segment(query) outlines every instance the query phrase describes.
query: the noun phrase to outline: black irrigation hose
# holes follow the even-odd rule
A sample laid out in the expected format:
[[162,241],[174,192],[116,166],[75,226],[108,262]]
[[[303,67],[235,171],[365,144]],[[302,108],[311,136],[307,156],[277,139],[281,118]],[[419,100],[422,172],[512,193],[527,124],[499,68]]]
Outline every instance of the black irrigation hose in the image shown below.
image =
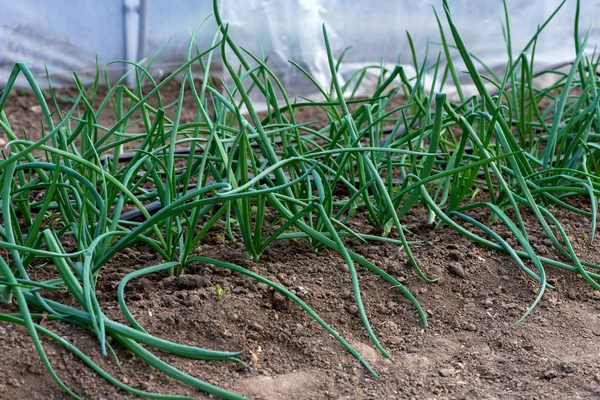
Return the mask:
[[[142,219],[144,218],[144,213],[139,209],[135,209],[128,211],[121,214],[119,220],[121,221],[130,222]],[[148,214],[152,215],[161,210],[162,208],[162,203],[159,199],[148,204],[144,205],[144,209]],[[125,162],[130,161],[138,154],[135,152],[127,152],[119,155],[118,162]],[[184,155],[188,155],[192,148],[188,147],[175,148],[175,154]],[[110,154],[100,159],[104,162],[113,158]],[[402,182],[398,179],[393,179],[391,183],[398,185]],[[196,184],[189,184],[186,188],[191,189],[196,188]],[[38,211],[42,208],[33,205],[30,209]],[[202,153],[203,149],[196,147],[195,149],[195,153]],[[15,212],[20,216],[20,211],[16,208]],[[249,172],[249,177],[251,180],[254,176]],[[355,178],[355,183],[359,183],[358,178]],[[54,201],[50,206],[57,206]],[[308,179],[312,179],[312,175],[311,177]],[[0,209],[0,215],[2,212]]]
[[[119,163],[124,162],[131,161],[139,153],[135,152],[127,152],[119,155],[118,161]],[[174,155],[189,155],[190,151],[191,151],[191,147],[179,147],[174,149]],[[101,158],[101,163],[105,163],[109,160],[113,160],[114,157],[111,155],[106,155]],[[203,148],[195,147],[195,153],[203,153]],[[156,154],[157,157],[165,154],[162,151]]]
[[[127,222],[135,221],[144,218],[144,213],[138,209],[134,209],[121,214],[119,220]],[[144,206],[144,208],[148,214],[152,215],[156,213],[162,209],[162,202],[159,200],[150,203]],[[188,188],[192,188],[196,185],[189,185]]]
[[[130,222],[143,219],[145,214],[139,209],[132,209],[121,214],[119,220],[126,222]],[[148,214],[152,215],[161,210],[163,206],[161,200],[157,200],[144,205],[144,209]],[[136,156],[136,152],[121,153],[117,162],[124,162],[131,161]],[[175,154],[184,155],[188,155],[192,148],[188,147],[175,148]],[[467,154],[473,154],[473,148],[467,145],[463,151]],[[392,179],[392,184],[400,186],[401,182],[399,179]],[[194,189],[197,184],[191,184],[187,185],[187,189]],[[195,147],[195,153],[202,153],[203,149],[201,148]],[[102,158],[104,162],[109,159],[112,159],[112,156],[108,155]],[[33,205],[30,209],[39,211],[41,208]],[[450,148],[449,153],[451,154],[456,150]],[[249,179],[254,178],[253,174],[249,173]],[[482,176],[485,172],[479,171],[478,175]],[[15,209],[17,215],[21,214],[19,210]],[[355,180],[355,183],[359,183],[358,176]],[[54,202],[50,205],[57,206]],[[311,175],[308,179],[312,179]],[[0,215],[2,212],[0,209]]]

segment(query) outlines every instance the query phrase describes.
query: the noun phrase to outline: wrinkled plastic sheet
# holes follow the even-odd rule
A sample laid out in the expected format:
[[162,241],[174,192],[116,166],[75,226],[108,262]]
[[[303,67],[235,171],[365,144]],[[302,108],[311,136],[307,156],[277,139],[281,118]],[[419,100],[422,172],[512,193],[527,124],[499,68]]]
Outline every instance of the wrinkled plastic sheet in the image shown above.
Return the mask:
[[[4,86],[16,62],[25,62],[42,88],[46,86],[46,66],[54,87],[73,85],[72,76],[75,71],[84,84],[90,84],[95,77],[97,57],[100,68],[106,71],[112,82],[132,68],[123,62],[113,62],[126,59],[126,13],[125,0],[82,0],[78,1],[64,0],[45,1],[35,0],[3,1],[0,16],[0,87]],[[180,66],[186,60],[188,44],[193,31],[212,11],[212,1],[200,0],[179,0],[175,2],[146,1],[146,39],[143,45],[149,57],[159,52],[151,72],[157,79]],[[208,19],[194,39],[200,48],[209,48],[217,29],[214,19]],[[27,82],[20,78],[16,87],[27,88]]]
[[[345,48],[351,46],[343,58],[338,77],[342,82],[358,69],[369,66],[384,66],[389,70],[400,63],[409,77],[415,75],[414,61],[407,34],[410,33],[419,67],[424,60],[427,66],[433,65],[439,55],[445,60],[438,26],[432,6],[436,9],[444,28],[447,40],[453,44],[441,0],[434,3],[410,1],[302,0],[284,2],[265,0],[247,0],[242,8],[235,0],[224,0],[222,4],[231,35],[237,44],[257,54],[264,53],[269,59],[268,65],[278,76],[288,91],[294,95],[311,96],[317,91],[298,69],[289,66],[288,59],[294,60],[313,76],[321,85],[328,88],[331,77],[321,26],[325,24],[334,56],[339,56]],[[504,9],[502,1],[449,0],[452,16],[468,49],[489,67],[498,73],[503,73],[508,59],[508,53],[503,31]],[[535,62],[537,70],[559,66],[575,59],[574,30],[576,0],[568,0],[542,33],[536,43]],[[508,0],[513,57],[517,57],[539,28],[560,4],[560,0]],[[600,2],[583,0],[581,4],[580,27],[581,40],[600,9]],[[451,53],[467,96],[475,92],[458,52],[454,49]],[[365,95],[373,92],[381,69],[373,68],[369,72],[359,91]],[[592,28],[588,45],[589,52],[593,51],[600,38],[600,30]],[[552,83],[550,75],[536,83],[542,86]],[[431,81],[433,75],[429,72],[424,81]],[[446,85],[443,90],[452,92],[453,88]]]
[[[426,59],[428,65],[432,65],[442,50],[438,28],[432,7],[436,9],[451,41],[440,0],[431,3],[402,0],[290,0],[286,1],[264,0],[222,0],[219,5],[223,19],[229,26],[229,33],[239,46],[268,58],[268,65],[278,76],[290,96],[312,96],[316,89],[302,73],[287,61],[293,59],[325,87],[329,87],[330,75],[322,28],[325,23],[334,56],[339,56],[345,48],[351,46],[340,68],[339,79],[348,79],[356,69],[366,66],[405,66],[408,75],[414,72],[412,55],[406,32],[410,32],[419,64]],[[0,22],[0,87],[6,82],[15,62],[25,62],[43,86],[46,66],[56,86],[72,84],[72,72],[76,71],[83,82],[91,82],[95,73],[97,55],[100,66],[125,57],[125,20],[122,0],[41,2],[34,0],[22,0],[18,2],[4,2]],[[169,42],[158,56],[151,72],[160,78],[180,65],[186,58],[190,36],[199,23],[212,11],[212,1],[183,0],[176,2],[147,1],[145,50],[149,56]],[[468,48],[490,67],[501,72],[508,59],[501,23],[505,15],[501,1],[485,2],[480,0],[449,0],[454,19]],[[566,4],[540,37],[536,46],[536,64],[540,69],[575,59],[573,29],[576,0],[567,0]],[[559,4],[559,0],[508,0],[514,57]],[[600,10],[600,1],[582,0],[580,27],[582,38]],[[194,38],[201,49],[211,47],[217,24],[210,18]],[[377,69],[372,69],[360,91],[366,95],[373,89],[378,77]],[[108,75],[114,80],[127,69],[127,65],[118,63],[107,66]],[[600,32],[594,27],[591,31],[588,46],[590,52],[600,39]],[[464,69],[457,52],[451,54],[460,73]],[[461,79],[468,83],[468,75],[461,73]],[[217,53],[215,70],[220,71]]]
[[[41,86],[45,86],[46,66],[55,85],[73,85],[72,77],[74,71],[81,75],[83,81],[89,81],[95,75],[97,54],[101,65],[114,60],[122,59],[124,52],[124,36],[123,5],[122,0],[106,0],[102,2],[58,0],[50,2],[42,2],[34,0],[3,1],[0,16],[0,87],[4,86],[16,62],[23,62],[29,67]],[[24,79],[20,77],[17,86],[28,87]]]

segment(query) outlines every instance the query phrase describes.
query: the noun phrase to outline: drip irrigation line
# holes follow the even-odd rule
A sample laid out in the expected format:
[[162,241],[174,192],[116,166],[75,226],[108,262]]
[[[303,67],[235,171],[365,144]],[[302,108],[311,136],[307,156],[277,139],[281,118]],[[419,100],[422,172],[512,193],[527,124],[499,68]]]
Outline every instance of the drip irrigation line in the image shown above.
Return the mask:
[[[135,209],[124,212],[120,215],[119,220],[125,222],[132,222],[144,219],[144,213],[139,209]],[[145,210],[149,215],[155,214],[163,208],[162,202],[159,199],[143,206]],[[119,155],[118,160],[119,164],[130,161],[138,154],[136,152],[127,152]],[[178,147],[173,152],[178,155],[188,155],[192,149],[189,147]],[[470,146],[466,146],[463,151],[465,154],[473,154],[473,148]],[[399,185],[403,183],[400,179],[395,178],[390,181],[394,185]],[[195,147],[193,152],[200,154],[205,150],[203,148]],[[103,156],[101,160],[105,162],[114,157],[111,155]],[[187,189],[194,189],[198,186],[195,184],[188,184]],[[354,181],[355,185],[360,185],[360,181],[358,177],[354,177]],[[56,202],[51,202],[49,208],[57,208]],[[31,206],[31,210],[38,211],[42,208],[35,206]],[[250,172],[248,174],[249,179],[254,179],[254,174]],[[484,171],[478,171],[478,177],[484,176]],[[449,149],[448,153],[451,155],[455,152],[455,149]],[[22,213],[17,209],[14,209],[18,217]],[[442,164],[447,160],[439,160],[437,164]],[[284,173],[289,180],[290,176],[289,173]],[[158,152],[157,155],[162,155],[164,152]],[[313,180],[312,175],[307,178]],[[2,214],[2,210],[0,210],[0,215]],[[493,146],[493,142],[489,144]],[[266,181],[261,182],[266,183]]]

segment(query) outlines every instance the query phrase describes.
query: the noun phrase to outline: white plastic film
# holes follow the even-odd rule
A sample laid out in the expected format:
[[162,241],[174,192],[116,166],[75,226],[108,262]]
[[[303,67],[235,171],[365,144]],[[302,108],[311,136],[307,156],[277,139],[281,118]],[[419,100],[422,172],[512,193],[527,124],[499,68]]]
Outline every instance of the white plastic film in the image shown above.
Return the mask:
[[[222,0],[221,5],[231,36],[237,44],[259,55],[262,48],[269,61],[268,66],[276,72],[290,93],[307,96],[315,93],[315,89],[301,73],[286,61],[291,59],[301,65],[321,84],[328,88],[330,77],[322,31],[322,23],[326,25],[334,56],[339,56],[346,47],[350,47],[340,68],[340,75],[347,78],[357,69],[370,65],[384,65],[390,68],[397,64],[403,65],[409,74],[414,71],[412,54],[407,34],[411,35],[419,67],[427,56],[427,65],[432,65],[443,48],[440,43],[440,35],[433,8],[437,11],[449,42],[453,43],[447,24],[441,0],[432,3],[403,0],[360,1],[356,0],[293,0],[287,1],[253,0],[245,2],[244,6],[233,0]],[[503,31],[504,9],[502,1],[454,0],[449,2],[453,18],[468,49],[490,68],[502,72],[509,56]],[[573,30],[575,19],[575,0],[568,0],[540,36],[536,45],[535,62],[539,69],[575,59]],[[560,4],[560,0],[507,0],[513,56],[517,56],[538,29]],[[581,0],[580,35],[582,40],[600,9],[600,3],[590,0]],[[464,89],[469,90],[468,79],[457,51],[453,51],[452,55],[461,79],[467,83]],[[593,28],[588,45],[591,51],[598,42],[600,32]],[[379,71],[373,70],[370,82],[374,86]],[[362,88],[363,92],[371,91],[368,82]]]
[[[236,43],[257,55],[268,57],[268,66],[279,76],[290,96],[314,94],[315,89],[298,69],[287,62],[294,60],[324,86],[328,86],[330,78],[321,25],[326,25],[333,52],[337,58],[346,47],[351,46],[340,69],[340,76],[347,79],[355,69],[368,65],[394,65],[401,62],[410,71],[413,61],[406,32],[410,32],[418,61],[432,64],[443,49],[439,44],[439,31],[432,7],[436,9],[446,30],[447,26],[441,0],[432,3],[403,0],[360,1],[356,0],[220,0],[222,18],[229,26],[229,33]],[[93,77],[97,54],[101,65],[136,54],[138,59],[145,55],[131,51],[133,40],[126,41],[126,13],[140,10],[126,9],[124,0],[109,0],[101,2],[86,0],[75,2],[64,0],[49,2],[22,0],[18,2],[3,1],[3,11],[0,15],[0,86],[5,82],[15,62],[25,62],[37,76],[43,77],[45,63],[57,85],[70,83],[72,72],[76,71],[85,83]],[[141,47],[149,57],[169,40],[169,44],[159,55],[152,72],[162,76],[185,61],[189,38],[194,29],[212,10],[212,0],[167,2],[140,0],[145,5],[144,30]],[[502,1],[450,0],[450,6],[453,17],[468,48],[490,67],[501,71],[507,60],[507,52],[502,27],[504,12]],[[573,28],[575,17],[575,0],[568,1],[539,38],[536,47],[536,65],[542,67],[574,59]],[[560,0],[508,0],[513,55],[517,56],[539,26],[560,5]],[[600,10],[600,1],[581,0],[580,34],[582,38]],[[196,36],[197,45],[204,50],[209,47],[216,30],[215,22],[211,17]],[[600,32],[594,27],[588,45],[591,50],[599,42]],[[110,69],[116,77],[122,73],[125,65],[113,64]],[[460,73],[462,67],[457,52],[452,52]]]

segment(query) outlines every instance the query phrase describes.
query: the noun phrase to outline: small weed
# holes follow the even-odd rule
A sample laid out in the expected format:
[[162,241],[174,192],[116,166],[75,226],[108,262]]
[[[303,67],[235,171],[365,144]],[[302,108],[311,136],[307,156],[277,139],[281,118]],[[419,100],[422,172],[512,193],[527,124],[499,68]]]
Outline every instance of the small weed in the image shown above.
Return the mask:
[[228,288],[222,288],[220,284],[217,283],[215,286],[216,288],[217,296],[217,300],[220,301],[221,301],[223,297],[230,289]]
[[58,213],[51,211],[46,211],[44,215],[45,220],[47,221],[52,230],[57,230],[62,229],[65,225],[60,216]]

